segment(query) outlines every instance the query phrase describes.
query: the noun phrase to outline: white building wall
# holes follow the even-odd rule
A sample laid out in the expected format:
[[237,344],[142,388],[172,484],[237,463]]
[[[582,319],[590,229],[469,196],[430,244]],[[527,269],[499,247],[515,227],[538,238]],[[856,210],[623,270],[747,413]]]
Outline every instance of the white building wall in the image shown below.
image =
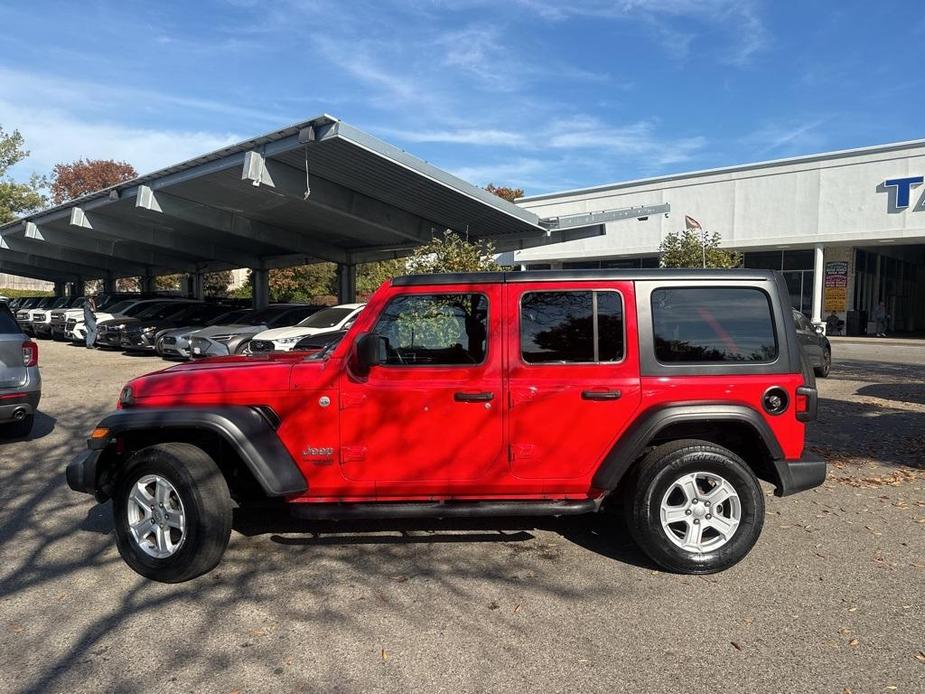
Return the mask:
[[671,216],[607,223],[605,236],[514,252],[512,260],[517,264],[654,254],[665,235],[683,229],[685,214],[697,219],[708,231],[721,233],[724,246],[744,250],[809,247],[819,243],[828,246],[925,243],[925,184],[914,188],[910,206],[903,210],[889,210],[889,195],[882,185],[888,179],[925,175],[925,140],[779,161],[637,181],[601,187],[525,198],[518,203],[543,217],[663,203],[671,204]]

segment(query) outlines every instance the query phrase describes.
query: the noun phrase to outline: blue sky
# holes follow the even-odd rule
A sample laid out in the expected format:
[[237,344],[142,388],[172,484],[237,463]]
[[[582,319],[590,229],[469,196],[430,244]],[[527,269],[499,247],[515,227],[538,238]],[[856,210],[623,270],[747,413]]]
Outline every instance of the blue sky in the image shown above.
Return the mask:
[[81,156],[125,158],[144,173],[231,143],[327,112],[476,183],[516,184],[531,194],[661,174],[925,137],[925,17],[915,3],[760,0],[573,0],[565,4],[548,0],[225,0],[138,2],[6,0],[0,8],[5,43],[0,54],[0,126],[22,130],[33,155],[12,172],[18,179]]

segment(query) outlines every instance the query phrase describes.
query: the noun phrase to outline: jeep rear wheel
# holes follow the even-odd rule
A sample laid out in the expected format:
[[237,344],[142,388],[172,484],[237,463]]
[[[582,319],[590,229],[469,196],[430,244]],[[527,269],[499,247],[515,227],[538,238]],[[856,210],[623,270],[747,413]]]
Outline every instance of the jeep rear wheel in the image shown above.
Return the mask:
[[665,444],[656,448],[641,461],[627,505],[628,523],[633,537],[644,552],[663,568],[680,573],[701,574],[721,571],[737,563],[752,549],[760,534],[764,518],[764,498],[759,483],[745,462],[730,450],[705,441],[683,440]]
[[218,564],[228,544],[232,518],[231,500],[226,482],[214,461],[201,449],[187,443],[165,443],[144,448],[131,457],[118,479],[113,497],[113,511],[117,544],[120,554],[129,566],[141,575],[154,580],[171,583],[185,581],[208,572]]

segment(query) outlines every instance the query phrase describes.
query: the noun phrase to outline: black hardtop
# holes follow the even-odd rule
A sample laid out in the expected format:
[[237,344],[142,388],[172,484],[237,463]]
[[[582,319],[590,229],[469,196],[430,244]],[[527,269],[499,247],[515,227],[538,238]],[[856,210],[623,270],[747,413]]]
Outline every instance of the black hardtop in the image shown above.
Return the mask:
[[600,281],[604,280],[643,281],[670,281],[674,280],[691,281],[775,281],[776,271],[770,270],[738,268],[732,269],[692,269],[659,268],[655,269],[586,269],[451,273],[398,276],[392,279],[392,286],[414,286],[464,284],[483,284],[552,281]]

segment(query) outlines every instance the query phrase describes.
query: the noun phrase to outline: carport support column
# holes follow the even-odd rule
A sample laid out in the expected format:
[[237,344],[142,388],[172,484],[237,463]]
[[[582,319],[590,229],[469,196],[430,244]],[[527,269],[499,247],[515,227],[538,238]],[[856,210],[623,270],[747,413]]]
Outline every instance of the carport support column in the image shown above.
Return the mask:
[[815,324],[822,324],[822,308],[824,273],[824,247],[820,244],[816,244],[814,251],[813,298],[812,301],[812,322]]
[[197,272],[188,274],[188,293],[191,298],[199,300],[204,299],[204,276],[202,272]]
[[107,294],[111,294],[116,292],[116,281],[111,275],[103,279],[103,293]]
[[152,275],[145,275],[141,277],[141,291],[144,293],[153,293],[155,290],[155,277]]
[[61,296],[65,295],[66,283],[63,281],[54,281],[54,296]]
[[252,285],[254,307],[258,309],[266,307],[269,303],[269,277],[267,269],[252,269]]
[[72,285],[72,297],[78,297],[85,296],[86,294],[85,282],[82,280],[77,280]]
[[357,269],[356,264],[338,264],[337,269],[337,281],[338,297],[339,303],[352,303],[356,302],[356,281]]

